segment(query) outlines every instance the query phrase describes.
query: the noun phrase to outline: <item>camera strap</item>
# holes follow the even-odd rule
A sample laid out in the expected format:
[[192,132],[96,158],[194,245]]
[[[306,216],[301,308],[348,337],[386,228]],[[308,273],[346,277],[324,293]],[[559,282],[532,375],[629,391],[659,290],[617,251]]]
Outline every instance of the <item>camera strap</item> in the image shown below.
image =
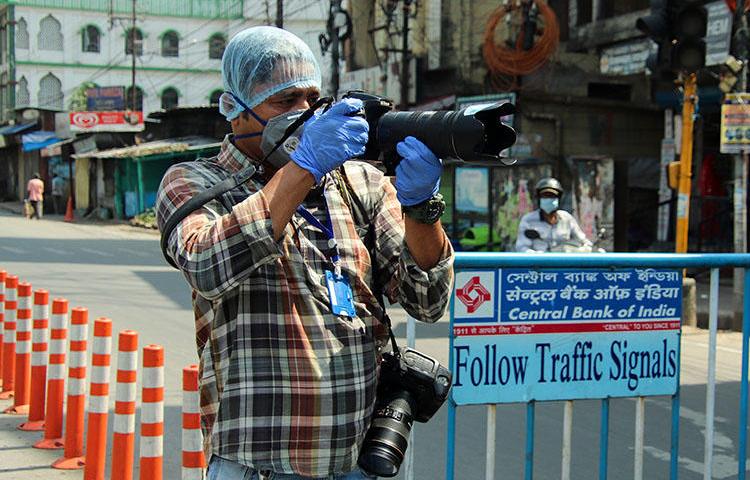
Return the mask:
[[178,207],[176,211],[169,217],[163,229],[160,244],[163,256],[168,263],[175,268],[179,268],[168,253],[168,242],[172,233],[179,224],[194,211],[199,209],[206,204],[249,180],[257,171],[256,166],[250,165],[249,167],[235,174],[208,189],[197,194]]
[[[343,196],[347,199],[351,200],[350,209],[354,221],[359,224],[367,226],[367,231],[363,242],[370,253],[372,265],[377,268],[375,240],[375,233],[374,228],[367,210],[351,185],[345,171],[343,166],[334,173],[343,181],[340,189]],[[386,326],[391,343],[393,352],[396,357],[400,357],[400,350],[397,344],[392,328],[392,323],[387,311],[383,297],[384,293],[376,271],[373,271],[372,278],[373,288],[373,292],[383,312],[383,317],[379,320]]]

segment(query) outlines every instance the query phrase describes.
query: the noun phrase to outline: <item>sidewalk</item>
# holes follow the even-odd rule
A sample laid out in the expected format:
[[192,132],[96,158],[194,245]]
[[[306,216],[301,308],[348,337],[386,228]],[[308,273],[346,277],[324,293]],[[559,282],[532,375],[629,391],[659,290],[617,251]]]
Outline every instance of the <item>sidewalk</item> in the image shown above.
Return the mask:
[[[128,221],[115,219],[103,220],[94,217],[86,218],[76,213],[74,217],[74,223],[85,225],[98,225],[110,227],[118,227],[140,233],[146,233],[158,236],[159,234],[158,230],[133,226]],[[9,202],[0,202],[0,212],[4,212],[19,216],[23,216],[23,203],[18,201],[13,201]],[[44,212],[42,219],[44,221],[55,221],[60,222],[64,221],[64,215]]]
[[[724,280],[720,280],[718,306],[718,328],[722,330],[731,330],[734,315],[733,304],[733,290],[731,280],[728,283]],[[696,310],[698,327],[707,329],[708,327],[710,285],[708,278],[701,278],[696,280],[696,294],[697,306]]]

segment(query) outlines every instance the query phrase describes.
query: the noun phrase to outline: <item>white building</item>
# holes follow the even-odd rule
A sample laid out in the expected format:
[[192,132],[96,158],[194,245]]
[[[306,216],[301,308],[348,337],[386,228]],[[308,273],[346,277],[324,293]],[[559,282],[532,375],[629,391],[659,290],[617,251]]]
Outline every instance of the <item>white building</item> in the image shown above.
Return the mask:
[[[61,111],[80,109],[86,86],[124,86],[127,105],[131,103],[131,52],[132,0],[0,0],[0,123],[14,119],[14,110],[27,107]],[[273,23],[276,1],[260,0],[136,0],[136,109],[145,113],[176,105],[203,105],[214,102],[222,92],[221,57],[225,44],[234,33],[248,26]],[[284,4],[284,27],[304,39],[320,59],[324,78],[328,73],[327,60],[321,56],[318,35],[325,30],[329,2],[325,0],[286,0]]]

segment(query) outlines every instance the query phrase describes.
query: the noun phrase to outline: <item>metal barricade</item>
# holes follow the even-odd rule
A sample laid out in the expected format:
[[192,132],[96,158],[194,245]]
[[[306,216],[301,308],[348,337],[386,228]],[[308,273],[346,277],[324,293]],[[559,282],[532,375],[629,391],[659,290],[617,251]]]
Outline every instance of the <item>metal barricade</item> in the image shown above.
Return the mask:
[[[743,312],[742,353],[738,449],[738,478],[744,480],[746,475],[747,430],[748,420],[748,346],[750,338],[750,276],[746,270],[750,265],[750,254],[549,254],[537,255],[506,253],[456,253],[455,272],[472,269],[492,270],[519,268],[540,271],[547,269],[613,269],[642,268],[667,269],[710,268],[710,274],[708,371],[706,401],[706,418],[704,452],[704,480],[710,479],[713,466],[716,350],[718,313],[719,269],[723,267],[745,268]],[[678,466],[680,419],[680,363],[678,359],[676,371],[676,392],[671,399],[671,420],[670,479],[678,479]],[[634,478],[643,479],[644,429],[645,396],[636,397],[635,453],[634,458]],[[598,467],[600,479],[607,479],[610,399],[604,397],[601,401],[601,412]],[[563,441],[561,459],[561,479],[566,480],[570,478],[573,400],[564,400]],[[455,477],[456,429],[456,405],[452,393],[448,403],[446,467],[446,479],[451,480]],[[535,418],[535,400],[530,400],[526,408],[526,434],[524,468],[526,480],[533,479]],[[495,434],[496,404],[487,405],[487,439],[485,479],[495,479]],[[451,368],[455,365],[454,350],[455,333],[451,331],[449,361]],[[455,319],[455,306],[453,296],[450,309],[451,319]],[[676,357],[680,359],[681,334]],[[478,478],[477,472],[472,472],[472,478]],[[459,474],[458,478],[469,478]]]

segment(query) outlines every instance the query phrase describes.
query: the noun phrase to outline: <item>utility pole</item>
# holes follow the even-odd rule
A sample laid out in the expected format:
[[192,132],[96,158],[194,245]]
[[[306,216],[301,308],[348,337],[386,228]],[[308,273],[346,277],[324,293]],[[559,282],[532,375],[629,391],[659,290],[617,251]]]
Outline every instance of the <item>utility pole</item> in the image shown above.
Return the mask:
[[[748,167],[748,153],[744,153],[733,155],[734,175],[734,253],[744,253],[748,252],[747,237],[747,207]],[[747,69],[746,64],[748,55],[747,44],[747,22],[745,12],[746,0],[737,0],[734,20],[735,30],[733,42],[735,56],[742,64],[742,68],[738,76],[737,89],[741,94],[747,91]],[[742,330],[744,269],[735,268],[733,278],[733,298],[734,314],[732,328],[737,331]]]
[[276,0],[276,18],[275,23],[276,27],[281,28],[283,28],[283,0]]
[[333,96],[338,96],[338,92],[340,87],[340,82],[339,61],[340,57],[339,52],[339,28],[336,22],[336,17],[341,8],[341,0],[331,0],[330,5],[328,24],[329,28],[329,34],[331,53],[331,88]]
[[692,168],[693,146],[694,112],[697,101],[697,78],[695,73],[685,74],[683,88],[682,134],[679,173],[676,231],[676,253],[686,253],[688,248],[688,235]]
[[403,110],[408,110],[409,104],[409,76],[410,52],[408,48],[409,22],[410,9],[412,0],[403,0],[402,39],[401,53],[402,57],[400,85],[400,108]]
[[131,51],[132,55],[131,72],[131,106],[133,111],[136,111],[136,40],[136,0],[132,0],[131,35]]

